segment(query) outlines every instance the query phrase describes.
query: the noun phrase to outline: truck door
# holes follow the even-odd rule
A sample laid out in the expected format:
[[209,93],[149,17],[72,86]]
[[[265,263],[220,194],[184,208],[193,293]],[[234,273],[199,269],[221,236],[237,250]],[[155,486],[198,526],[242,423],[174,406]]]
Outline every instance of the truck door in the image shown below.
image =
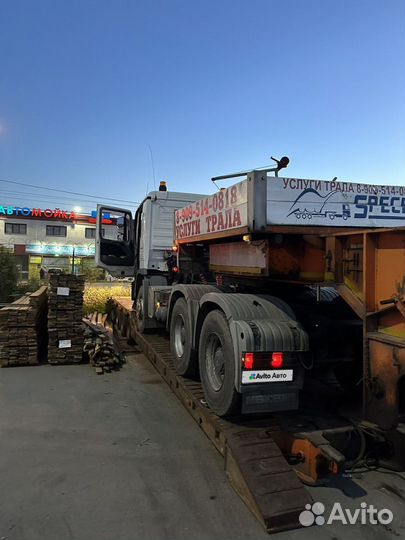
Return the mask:
[[135,248],[134,247],[134,232],[132,215],[131,211],[119,208],[109,207],[102,205],[98,205],[97,210],[96,233],[96,253],[95,258],[97,266],[106,270],[112,275],[116,277],[134,277]]

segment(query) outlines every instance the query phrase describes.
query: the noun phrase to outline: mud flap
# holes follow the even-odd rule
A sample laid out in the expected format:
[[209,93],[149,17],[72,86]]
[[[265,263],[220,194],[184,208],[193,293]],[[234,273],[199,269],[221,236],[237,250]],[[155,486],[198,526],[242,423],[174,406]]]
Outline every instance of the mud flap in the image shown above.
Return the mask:
[[261,391],[257,391],[247,392],[242,394],[242,414],[247,414],[263,412],[289,411],[298,409],[299,403],[299,389],[295,389],[282,391],[277,391],[277,389],[271,389],[267,386]]

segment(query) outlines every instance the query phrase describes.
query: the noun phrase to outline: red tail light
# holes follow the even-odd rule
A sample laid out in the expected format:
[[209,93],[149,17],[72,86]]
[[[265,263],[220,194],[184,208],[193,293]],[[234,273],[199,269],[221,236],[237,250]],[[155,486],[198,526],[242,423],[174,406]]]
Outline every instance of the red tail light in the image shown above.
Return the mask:
[[273,352],[272,355],[271,362],[271,366],[274,368],[281,368],[283,364],[284,358],[284,353],[282,352]]
[[175,265],[172,269],[173,274],[174,273],[178,273],[179,272],[179,268],[176,266]]
[[271,368],[282,368],[284,361],[284,352],[245,352],[243,356],[243,365],[244,369],[248,370],[255,369],[260,369],[265,370],[269,368],[269,363]]
[[247,351],[244,355],[244,365],[245,369],[253,369],[254,361],[254,353],[248,352]]

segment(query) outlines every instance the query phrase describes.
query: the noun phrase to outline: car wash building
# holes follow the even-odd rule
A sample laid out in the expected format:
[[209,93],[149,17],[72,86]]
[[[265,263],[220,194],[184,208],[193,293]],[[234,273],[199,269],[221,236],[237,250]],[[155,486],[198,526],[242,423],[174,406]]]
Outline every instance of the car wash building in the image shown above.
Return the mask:
[[[28,206],[20,207],[0,205],[0,245],[14,254],[19,280],[38,279],[41,267],[46,270],[53,269],[60,269],[65,272],[86,273],[86,269],[95,268],[94,256],[95,252],[96,212],[89,214],[83,214],[70,210],[32,207]],[[107,214],[103,220],[104,227],[108,227],[112,222]]]

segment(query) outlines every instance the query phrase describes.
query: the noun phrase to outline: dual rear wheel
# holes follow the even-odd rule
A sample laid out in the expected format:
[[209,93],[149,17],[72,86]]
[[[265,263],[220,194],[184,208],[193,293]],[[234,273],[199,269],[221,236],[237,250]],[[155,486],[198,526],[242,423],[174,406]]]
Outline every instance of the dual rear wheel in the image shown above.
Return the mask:
[[198,361],[196,353],[192,348],[190,323],[186,300],[180,297],[175,303],[172,314],[170,328],[170,343],[176,372],[181,375],[187,377],[195,377],[198,373]]
[[175,304],[172,314],[170,328],[170,343],[176,372],[185,377],[195,377],[199,371],[206,402],[213,411],[220,416],[228,416],[236,413],[239,406],[240,395],[235,388],[235,367],[233,346],[228,324],[222,310],[213,310],[206,316],[201,330],[198,353],[192,348],[191,337],[190,319],[187,308],[187,304],[185,298],[179,298]]

